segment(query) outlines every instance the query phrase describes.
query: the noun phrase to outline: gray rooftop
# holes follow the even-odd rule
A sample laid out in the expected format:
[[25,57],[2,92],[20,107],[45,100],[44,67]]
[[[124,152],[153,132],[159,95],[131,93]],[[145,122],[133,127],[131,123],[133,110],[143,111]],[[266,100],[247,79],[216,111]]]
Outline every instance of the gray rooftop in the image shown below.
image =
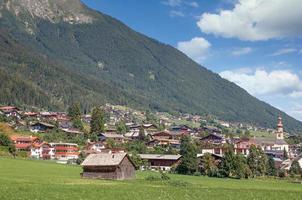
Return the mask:
[[81,165],[84,166],[115,166],[119,165],[127,154],[125,153],[116,153],[112,154],[106,153],[102,153],[98,154],[91,154],[85,159]]

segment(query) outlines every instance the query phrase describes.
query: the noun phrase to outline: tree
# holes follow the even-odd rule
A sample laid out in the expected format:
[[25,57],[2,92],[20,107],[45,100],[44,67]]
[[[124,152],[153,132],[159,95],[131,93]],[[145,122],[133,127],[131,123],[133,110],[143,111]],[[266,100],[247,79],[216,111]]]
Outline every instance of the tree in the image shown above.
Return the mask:
[[283,157],[284,159],[288,159],[288,154],[285,148],[283,150]]
[[79,103],[73,103],[68,109],[68,116],[73,120],[81,116],[81,112],[80,105]]
[[79,129],[81,130],[85,129],[84,128],[81,117],[82,113],[81,112],[80,105],[79,103],[75,103],[71,105],[68,109],[68,116],[70,117],[74,127]]
[[290,168],[290,173],[293,174],[297,175],[301,173],[301,168],[299,162],[296,160],[295,159],[292,163],[292,164]]
[[99,107],[97,107],[93,109],[92,114],[90,125],[91,127],[90,133],[94,133],[97,134],[105,131],[105,119],[103,110]]
[[275,162],[272,156],[269,156],[268,159],[267,174],[267,175],[272,176],[276,176],[277,171],[275,166]]
[[202,165],[202,170],[205,175],[209,175],[212,172],[217,169],[217,166],[215,165],[215,161],[211,154],[210,153],[206,153],[206,155],[205,153],[202,159],[203,167]]
[[132,152],[130,158],[134,164],[136,169],[140,169],[140,167],[148,165],[147,164],[147,162],[145,160],[141,159],[141,158],[136,152]]
[[234,150],[233,146],[229,145],[226,150],[225,155],[224,153],[222,164],[221,162],[220,170],[224,172],[227,177],[246,178],[250,177],[251,175],[251,171],[248,165],[247,166],[247,161],[245,157],[242,155],[241,154],[237,155],[234,154]]
[[225,171],[225,172],[228,177],[233,176],[235,167],[234,166],[235,156],[234,152],[233,147],[229,146],[226,150],[226,151],[223,157],[223,161],[221,165],[222,170]]
[[128,130],[128,127],[126,125],[124,121],[118,121],[120,122],[116,123],[117,133],[122,134],[126,134]]
[[4,146],[8,147],[12,143],[10,139],[7,135],[0,133],[0,146]]
[[143,127],[140,127],[139,130],[139,134],[138,139],[141,141],[146,141],[147,139],[147,135],[146,137],[145,131]]
[[261,148],[254,145],[253,144],[250,148],[248,157],[247,158],[247,162],[254,176],[262,176],[266,174],[267,170],[267,157]]
[[197,150],[196,145],[192,142],[190,137],[189,136],[185,136],[181,138],[180,154],[182,155],[181,163],[178,166],[176,170],[177,173],[182,174],[192,174],[197,171],[198,164],[197,159]]

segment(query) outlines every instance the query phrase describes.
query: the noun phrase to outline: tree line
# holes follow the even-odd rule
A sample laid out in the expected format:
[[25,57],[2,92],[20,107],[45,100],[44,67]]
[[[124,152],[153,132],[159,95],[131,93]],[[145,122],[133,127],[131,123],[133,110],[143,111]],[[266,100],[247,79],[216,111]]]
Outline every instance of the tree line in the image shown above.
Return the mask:
[[[267,156],[261,148],[256,146],[252,145],[249,150],[249,154],[246,158],[243,154],[235,154],[233,145],[228,145],[222,158],[216,160],[212,155],[208,153],[204,154],[200,161],[197,157],[197,147],[189,136],[184,136],[181,140],[180,154],[182,155],[182,160],[180,164],[175,168],[175,172],[180,174],[193,175],[205,175],[210,177],[214,177],[225,178],[225,177],[242,179],[240,178],[251,178],[267,176],[276,176],[283,177],[287,175],[286,171],[281,169],[277,169],[273,157]],[[299,164],[297,160],[294,160],[289,171],[290,176],[301,175],[302,172]]]

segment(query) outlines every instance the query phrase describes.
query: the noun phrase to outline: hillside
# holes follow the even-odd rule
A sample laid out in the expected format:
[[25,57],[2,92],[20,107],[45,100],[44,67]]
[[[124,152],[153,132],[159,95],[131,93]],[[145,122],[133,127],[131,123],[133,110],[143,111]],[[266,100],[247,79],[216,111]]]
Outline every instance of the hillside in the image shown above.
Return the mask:
[[126,199],[141,200],[143,195],[145,200],[166,199],[193,199],[209,199],[213,200],[228,199],[277,199],[281,200],[292,199],[301,199],[302,193],[301,185],[290,183],[285,180],[277,180],[273,179],[269,180],[261,179],[262,180],[252,179],[246,180],[224,179],[209,178],[205,177],[189,176],[170,174],[171,180],[166,182],[160,181],[148,181],[144,179],[148,176],[159,176],[159,173],[153,172],[137,172],[136,180],[124,181],[116,181],[94,180],[84,179],[80,178],[81,168],[78,166],[71,166],[53,163],[46,161],[20,160],[16,159],[0,158],[0,191],[2,200],[29,199],[49,199],[53,200],[58,199],[87,199],[94,200],[105,199],[128,200]]
[[94,105],[106,102],[144,109],[149,108],[155,110],[171,112],[185,112],[204,115],[210,114],[224,120],[252,123],[259,126],[275,127],[277,114],[282,113],[288,131],[302,131],[302,123],[294,119],[265,103],[258,100],[236,85],[223,79],[218,75],[202,67],[174,48],[147,37],[132,30],[117,20],[104,14],[91,10],[77,0],[0,0],[0,77],[5,83],[0,86],[0,99],[0,104],[14,104],[24,107],[37,107],[49,109],[59,109],[63,110],[74,101],[79,101],[86,111]]

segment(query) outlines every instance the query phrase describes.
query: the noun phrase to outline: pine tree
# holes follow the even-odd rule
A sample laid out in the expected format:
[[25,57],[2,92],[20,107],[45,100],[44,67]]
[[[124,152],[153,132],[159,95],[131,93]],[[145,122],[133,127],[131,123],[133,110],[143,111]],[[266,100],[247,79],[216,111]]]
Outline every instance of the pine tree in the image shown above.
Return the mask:
[[247,163],[254,176],[262,176],[266,174],[267,170],[267,157],[261,148],[253,145],[250,148],[248,157],[247,158]]
[[288,154],[285,148],[283,150],[283,157],[285,160],[288,159]]
[[301,173],[301,168],[299,162],[296,160],[295,159],[292,163],[290,170],[290,173],[295,174],[297,175]]
[[79,129],[81,130],[85,129],[84,128],[81,117],[82,113],[81,112],[81,108],[79,103],[75,103],[71,105],[68,109],[68,116],[70,117],[74,127]]
[[189,136],[185,136],[181,138],[180,155],[181,153],[182,157],[181,162],[176,169],[177,173],[182,174],[192,174],[197,171],[198,164],[197,159],[197,150],[196,145],[192,142],[190,137]]
[[267,174],[267,175],[271,176],[275,176],[277,171],[275,166],[275,162],[272,156],[271,155],[268,159]]
[[105,131],[105,119],[103,110],[99,107],[97,107],[93,109],[91,119],[90,125],[91,127],[90,133],[93,134],[97,134]]

